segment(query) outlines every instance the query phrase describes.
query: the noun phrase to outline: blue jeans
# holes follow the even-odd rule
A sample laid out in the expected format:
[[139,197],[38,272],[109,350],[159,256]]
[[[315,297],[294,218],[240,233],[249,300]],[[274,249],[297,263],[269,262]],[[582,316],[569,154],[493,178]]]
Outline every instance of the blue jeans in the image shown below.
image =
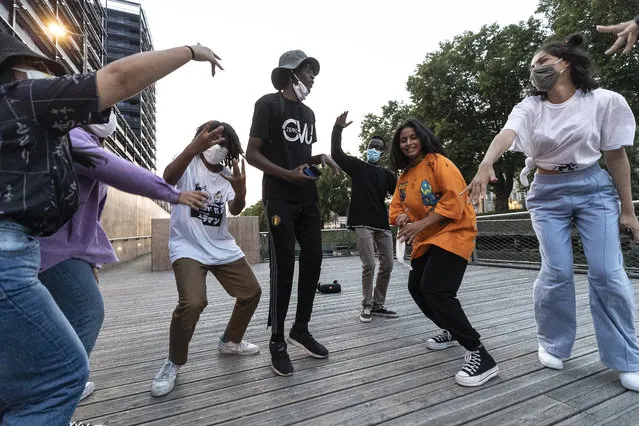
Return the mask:
[[542,266],[534,287],[534,307],[540,345],[551,354],[564,358],[570,356],[576,333],[576,309],[571,232],[573,222],[581,238],[588,265],[588,275],[590,307],[602,363],[608,367],[620,371],[639,371],[639,347],[637,343],[635,324],[635,297],[632,285],[624,269],[620,246],[619,227],[620,205],[617,191],[609,174],[596,165],[583,170],[554,175],[544,175],[536,174],[527,198],[527,205],[535,232],[539,241]]
[[47,290],[38,279],[40,259],[38,241],[28,235],[25,228],[11,221],[0,219],[0,425],[63,425],[68,424],[75,409],[89,375],[89,369],[87,355],[77,335]]
[[81,341],[88,356],[90,355],[98,336],[104,317],[104,307],[101,294],[90,264],[82,260],[76,259],[69,259],[53,266],[40,274],[39,279],[51,294],[57,305],[68,320]]

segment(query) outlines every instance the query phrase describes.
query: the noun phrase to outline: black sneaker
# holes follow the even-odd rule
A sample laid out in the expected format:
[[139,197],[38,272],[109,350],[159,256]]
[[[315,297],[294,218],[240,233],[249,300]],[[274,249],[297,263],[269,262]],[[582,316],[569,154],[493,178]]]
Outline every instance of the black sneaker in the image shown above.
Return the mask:
[[427,340],[426,345],[429,349],[434,350],[440,350],[445,349],[449,347],[456,346],[457,342],[456,341],[448,330],[442,329],[438,334],[432,337]]
[[282,341],[270,341],[269,346],[270,351],[271,355],[271,366],[273,370],[277,375],[284,376],[290,376],[293,374],[294,370],[287,352],[287,346],[286,342]]
[[315,340],[310,332],[306,328],[303,331],[297,330],[293,326],[287,339],[289,343],[299,347],[305,351],[309,355],[313,357],[322,359],[328,357],[329,351],[322,345]]
[[378,316],[388,318],[397,318],[398,314],[396,312],[387,309],[382,306],[376,306],[371,310],[371,314],[375,316]]
[[459,385],[472,387],[481,385],[498,374],[499,369],[495,361],[486,350],[483,346],[475,351],[467,351],[465,357],[465,363],[461,370],[455,375],[455,380]]

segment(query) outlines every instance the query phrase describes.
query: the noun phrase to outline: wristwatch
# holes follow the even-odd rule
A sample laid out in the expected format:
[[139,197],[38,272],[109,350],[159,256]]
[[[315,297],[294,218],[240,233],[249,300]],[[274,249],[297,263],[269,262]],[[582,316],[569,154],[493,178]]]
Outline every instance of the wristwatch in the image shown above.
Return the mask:
[[639,24],[639,15],[638,15],[634,18],[635,24],[636,22],[638,26]]

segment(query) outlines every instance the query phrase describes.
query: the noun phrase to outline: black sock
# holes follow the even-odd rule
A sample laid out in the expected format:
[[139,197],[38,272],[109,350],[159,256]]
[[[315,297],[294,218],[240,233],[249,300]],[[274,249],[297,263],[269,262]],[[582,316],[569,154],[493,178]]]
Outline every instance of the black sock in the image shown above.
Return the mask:
[[296,332],[303,332],[308,330],[308,324],[304,323],[297,323],[297,322],[293,324],[292,329]]
[[272,334],[271,337],[270,341],[273,342],[284,342],[284,334],[278,333],[280,334]]

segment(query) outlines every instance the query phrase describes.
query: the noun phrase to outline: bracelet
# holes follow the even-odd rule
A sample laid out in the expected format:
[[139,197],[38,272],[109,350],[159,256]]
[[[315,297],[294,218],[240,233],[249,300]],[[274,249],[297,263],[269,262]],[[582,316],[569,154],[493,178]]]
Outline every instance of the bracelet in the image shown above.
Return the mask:
[[191,54],[191,59],[192,61],[195,57],[195,55],[194,51],[191,46],[186,45],[185,47],[186,47],[190,50]]

